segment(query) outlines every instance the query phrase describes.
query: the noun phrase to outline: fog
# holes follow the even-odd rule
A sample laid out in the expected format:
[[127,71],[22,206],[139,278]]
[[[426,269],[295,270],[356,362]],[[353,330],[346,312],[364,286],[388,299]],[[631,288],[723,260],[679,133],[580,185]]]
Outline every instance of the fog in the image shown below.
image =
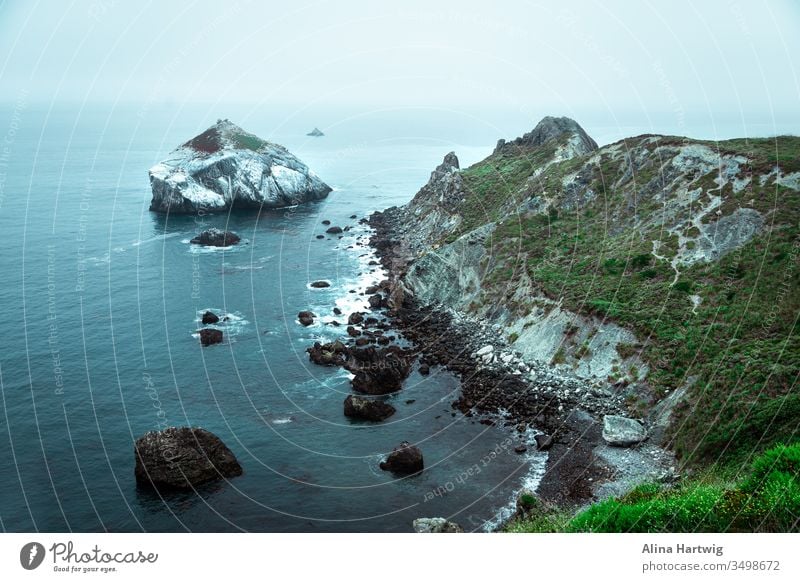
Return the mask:
[[800,85],[794,61],[800,50],[800,4],[793,2],[473,2],[467,1],[319,2],[125,2],[110,0],[29,2],[5,1],[0,8],[0,97],[6,102],[23,98],[40,104],[144,103],[178,108],[193,102],[302,110],[326,107],[448,109],[479,116],[489,108],[527,121],[548,113],[608,119],[608,123],[665,124],[675,129],[718,120],[738,120],[744,131],[757,125],[767,133],[796,130]]

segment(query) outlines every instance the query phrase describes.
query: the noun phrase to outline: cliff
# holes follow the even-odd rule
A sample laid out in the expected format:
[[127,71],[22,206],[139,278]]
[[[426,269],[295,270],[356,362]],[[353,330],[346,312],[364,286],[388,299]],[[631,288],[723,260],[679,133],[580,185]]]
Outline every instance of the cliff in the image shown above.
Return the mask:
[[687,459],[737,459],[796,434],[800,417],[800,398],[792,388],[800,361],[800,342],[794,323],[800,308],[798,263],[800,211],[800,138],[740,139],[714,142],[659,135],[642,135],[600,147],[572,119],[547,117],[529,134],[508,142],[501,140],[489,158],[462,170],[454,153],[449,154],[408,206],[386,210],[380,218],[391,227],[409,259],[402,275],[403,289],[422,304],[443,306],[463,316],[497,325],[507,343],[529,363],[548,364],[598,385],[623,398],[629,415],[643,419],[657,441]]
[[247,132],[227,120],[220,120],[213,126],[175,149],[166,159],[149,170],[150,182],[153,195],[150,210],[159,212],[192,213],[199,211],[216,212],[233,208],[277,208],[324,199],[332,189],[323,182],[302,162],[282,146],[265,141]]

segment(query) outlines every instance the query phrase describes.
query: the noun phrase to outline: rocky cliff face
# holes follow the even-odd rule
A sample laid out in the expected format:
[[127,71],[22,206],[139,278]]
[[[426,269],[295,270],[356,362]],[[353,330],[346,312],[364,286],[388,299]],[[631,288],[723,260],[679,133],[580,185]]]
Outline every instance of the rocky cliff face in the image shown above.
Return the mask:
[[[789,391],[791,372],[776,361],[800,361],[800,341],[790,326],[800,308],[799,299],[777,291],[776,280],[796,287],[800,280],[797,258],[800,206],[800,137],[709,142],[659,135],[637,136],[600,148],[575,121],[547,117],[531,132],[510,142],[500,141],[491,156],[463,171],[451,152],[408,206],[383,212],[411,259],[401,280],[407,292],[423,304],[438,305],[497,325],[511,346],[529,361],[553,365],[625,396],[631,415],[650,419],[659,434],[673,420],[667,432],[681,454],[710,455],[723,446],[735,449],[771,443],[797,431],[800,399]],[[788,409],[776,406],[777,397],[791,399]]]
[[305,164],[283,147],[260,139],[227,120],[220,120],[215,125],[177,148],[163,161],[150,169],[150,182],[153,195],[150,209],[157,212],[192,213],[202,210],[210,212],[227,210],[232,207],[243,208],[277,208],[323,199],[332,189],[319,179]]

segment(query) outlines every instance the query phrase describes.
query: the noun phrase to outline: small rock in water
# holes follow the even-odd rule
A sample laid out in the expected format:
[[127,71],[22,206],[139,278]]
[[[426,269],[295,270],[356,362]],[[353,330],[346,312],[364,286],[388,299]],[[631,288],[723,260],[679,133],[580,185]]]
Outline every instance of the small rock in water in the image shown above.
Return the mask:
[[135,476],[137,483],[159,489],[189,489],[206,482],[238,476],[242,474],[242,468],[234,455],[216,435],[202,428],[178,427],[171,427],[161,431],[150,432],[136,440],[134,449],[135,459]]
[[341,227],[337,226],[332,226],[326,230],[326,233],[331,234],[340,234],[344,231]]
[[205,246],[225,247],[234,245],[240,242],[240,238],[236,233],[222,230],[215,228],[211,228],[202,232],[197,236],[191,239],[190,243]]
[[207,346],[223,342],[223,332],[219,330],[215,329],[208,328],[204,328],[199,330],[200,341],[202,346]]
[[421,451],[418,447],[411,445],[408,441],[403,441],[400,445],[393,450],[384,461],[380,463],[380,469],[400,474],[413,474],[421,472],[424,468],[423,456]]
[[301,324],[305,326],[309,326],[313,324],[315,315],[312,311],[302,311],[298,313],[298,319]]
[[330,282],[323,280],[318,280],[320,281],[315,281],[309,284],[313,288],[325,288],[330,287]]
[[202,317],[202,324],[214,324],[218,322],[220,318],[215,314],[211,311],[206,311]]
[[373,421],[381,421],[393,415],[397,411],[393,406],[380,400],[375,400],[355,395],[349,395],[344,402],[344,415],[351,418],[356,418]]

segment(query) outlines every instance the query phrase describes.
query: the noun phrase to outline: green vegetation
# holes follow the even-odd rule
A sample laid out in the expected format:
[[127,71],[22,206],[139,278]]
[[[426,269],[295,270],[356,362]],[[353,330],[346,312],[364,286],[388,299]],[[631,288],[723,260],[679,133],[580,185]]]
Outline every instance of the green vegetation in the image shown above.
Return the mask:
[[240,149],[248,149],[254,151],[258,151],[268,143],[252,134],[234,134],[233,139],[236,147]]
[[[722,215],[744,206],[761,212],[769,228],[744,245],[715,261],[682,266],[678,281],[669,260],[678,252],[678,236],[667,233],[658,219],[663,207],[660,168],[645,164],[619,185],[625,163],[604,152],[588,176],[585,157],[547,165],[535,179],[529,176],[553,154],[550,147],[517,156],[496,154],[463,171],[470,192],[464,203],[463,233],[489,220],[499,220],[523,200],[538,202],[537,211],[510,215],[499,222],[491,243],[495,265],[485,279],[489,301],[504,301],[523,270],[540,292],[573,311],[610,319],[634,331],[643,344],[639,349],[650,370],[647,380],[654,400],[692,380],[688,399],[676,410],[673,434],[675,449],[684,462],[740,463],[770,445],[792,439],[800,430],[800,396],[795,389],[800,362],[800,333],[796,324],[800,306],[800,192],[758,180],[779,162],[783,172],[800,171],[800,137],[784,137],[772,139],[702,142],[719,152],[751,155],[740,177],[753,173],[749,185],[736,194],[728,185],[723,191]],[[571,199],[577,194],[563,190],[564,178],[578,171],[587,181],[579,190],[595,192],[596,197],[578,203]],[[702,189],[697,204],[707,204],[709,190],[719,196],[716,168],[707,174],[693,176],[695,186]],[[652,145],[642,137],[626,141],[627,148],[644,147],[651,149],[683,138],[666,138]],[[705,490],[697,490],[697,502],[707,503]],[[559,350],[552,363],[565,362],[564,350]],[[684,233],[695,237],[699,230],[691,225]],[[689,296],[696,293],[702,301],[696,306]],[[654,252],[653,240],[661,243]]]
[[741,478],[708,477],[683,483],[670,487],[659,484],[643,484],[620,498],[603,501],[572,517],[563,511],[548,509],[534,503],[529,504],[534,510],[509,525],[506,530],[512,532],[779,532],[800,532],[800,443],[789,446],[779,445],[768,450],[755,460],[747,474]]

